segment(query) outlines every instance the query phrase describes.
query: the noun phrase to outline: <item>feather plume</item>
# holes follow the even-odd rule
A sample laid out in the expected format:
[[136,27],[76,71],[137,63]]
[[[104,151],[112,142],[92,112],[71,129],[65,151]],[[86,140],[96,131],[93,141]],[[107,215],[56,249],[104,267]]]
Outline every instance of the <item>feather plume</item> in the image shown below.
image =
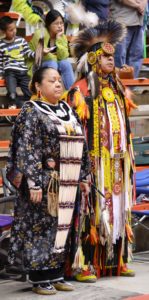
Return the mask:
[[90,118],[90,115],[88,106],[82,96],[82,101],[80,102],[76,108],[76,111],[79,117],[82,121]]
[[133,243],[134,239],[134,235],[132,229],[129,224],[126,224],[125,227],[127,237],[129,242],[132,243]]
[[34,70],[35,72],[35,70],[40,68],[42,61],[43,56],[44,44],[44,31],[43,24],[41,24],[40,27],[40,36],[37,47],[35,53],[35,57]]
[[95,13],[91,12],[85,12],[85,15],[83,19],[84,20],[83,23],[86,27],[93,27],[97,26],[99,22],[99,18],[98,17]]
[[99,81],[98,76],[95,72],[91,71],[90,73],[89,71],[88,77],[88,81],[89,89],[91,92],[92,99],[94,99],[98,96],[99,92]]
[[68,15],[68,20],[69,18],[70,23],[74,24],[78,24],[85,25],[87,27],[93,27],[97,25],[99,20],[97,15],[96,14],[91,12],[87,12],[81,3],[77,4],[75,3],[71,3],[66,6],[65,11]]
[[107,209],[103,210],[102,215],[102,222],[104,227],[104,231],[105,237],[109,236],[111,231],[110,228],[109,220],[110,218],[108,209],[106,208]]
[[127,115],[130,116],[132,110],[134,109],[138,109],[138,107],[133,101],[133,100],[129,98],[125,98],[126,107]]
[[91,224],[90,235],[90,241],[91,245],[97,245],[98,241],[99,243],[99,238],[96,227],[92,225]]
[[77,72],[81,72],[83,68],[84,70],[85,68],[85,67],[87,60],[87,53],[85,53],[79,60],[77,66]]
[[109,20],[111,21],[101,22],[95,27],[86,28],[86,29],[80,31],[77,36],[73,39],[71,47],[72,47],[72,49],[73,55],[79,58],[85,53],[89,51],[93,45],[103,42],[107,42],[113,44],[114,46],[123,39],[126,34],[126,27],[123,25],[113,20]]
[[44,43],[44,39],[42,38],[40,38],[38,42],[38,43],[35,53],[35,58],[34,71],[37,69],[39,69],[41,65],[43,56]]

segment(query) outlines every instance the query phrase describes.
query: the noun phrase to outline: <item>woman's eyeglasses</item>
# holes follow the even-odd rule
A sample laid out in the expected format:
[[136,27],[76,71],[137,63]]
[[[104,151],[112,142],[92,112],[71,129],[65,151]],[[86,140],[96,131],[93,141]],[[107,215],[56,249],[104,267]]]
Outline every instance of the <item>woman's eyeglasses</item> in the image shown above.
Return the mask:
[[52,23],[53,26],[63,26],[65,24],[62,22],[55,22],[57,23]]

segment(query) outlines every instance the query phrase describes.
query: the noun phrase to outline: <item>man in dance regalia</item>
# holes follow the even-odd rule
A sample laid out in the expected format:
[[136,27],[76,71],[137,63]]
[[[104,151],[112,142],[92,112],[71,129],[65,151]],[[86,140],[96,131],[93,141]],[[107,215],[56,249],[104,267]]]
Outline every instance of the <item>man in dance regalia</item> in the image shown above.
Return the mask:
[[[116,74],[114,64],[114,57],[115,45],[122,40],[125,34],[125,28],[120,24],[114,21],[100,22],[99,25],[93,28],[88,28],[80,31],[74,40],[72,46],[72,50],[74,55],[78,61],[77,69],[80,77],[69,92],[66,100],[75,108],[83,122],[88,144],[92,166],[92,178],[90,204],[91,209],[94,214],[95,218],[90,217],[90,229],[84,230],[84,225],[81,234],[80,234],[83,252],[87,264],[93,265],[97,276],[116,274],[114,275],[134,276],[134,272],[127,268],[129,243],[132,242],[131,217],[131,208],[134,197],[134,160],[132,147],[130,127],[128,117],[131,107],[134,107],[133,102],[126,97],[126,91]],[[92,250],[94,247],[94,255],[87,259],[88,255],[86,251],[89,242]],[[75,261],[72,267],[77,267],[77,263],[79,259],[75,257]],[[81,281],[81,277],[76,278]],[[79,249],[80,247],[80,238],[79,240]],[[102,194],[99,194],[99,189]],[[82,282],[84,277],[82,275]]]

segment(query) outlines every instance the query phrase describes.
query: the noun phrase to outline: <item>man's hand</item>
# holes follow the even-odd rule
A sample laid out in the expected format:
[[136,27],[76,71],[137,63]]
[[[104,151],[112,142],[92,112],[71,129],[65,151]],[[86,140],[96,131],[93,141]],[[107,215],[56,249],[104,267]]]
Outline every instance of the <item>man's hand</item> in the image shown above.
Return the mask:
[[80,188],[82,192],[83,192],[85,196],[88,196],[90,191],[90,188],[88,183],[86,182],[80,182]]
[[147,3],[147,0],[144,0],[140,1],[138,8],[138,12],[142,15],[144,15]]
[[147,3],[147,0],[122,0],[122,3],[130,7],[135,7],[133,8],[137,9],[140,14],[144,14]]

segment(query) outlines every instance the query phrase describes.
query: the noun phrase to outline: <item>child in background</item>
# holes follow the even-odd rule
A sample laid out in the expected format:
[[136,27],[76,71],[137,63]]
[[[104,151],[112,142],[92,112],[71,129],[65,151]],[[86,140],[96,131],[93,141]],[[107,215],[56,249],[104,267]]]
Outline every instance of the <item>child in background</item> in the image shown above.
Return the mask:
[[5,78],[6,82],[6,86],[8,91],[9,97],[9,103],[8,108],[14,108],[20,105],[17,98],[16,87],[20,87],[24,95],[23,101],[30,100],[31,93],[28,88],[29,82],[28,69],[26,65],[25,58],[34,58],[35,54],[29,47],[25,39],[21,37],[16,36],[16,26],[14,20],[7,16],[5,16],[0,19],[0,30],[4,33],[5,37],[0,40],[0,79]]

